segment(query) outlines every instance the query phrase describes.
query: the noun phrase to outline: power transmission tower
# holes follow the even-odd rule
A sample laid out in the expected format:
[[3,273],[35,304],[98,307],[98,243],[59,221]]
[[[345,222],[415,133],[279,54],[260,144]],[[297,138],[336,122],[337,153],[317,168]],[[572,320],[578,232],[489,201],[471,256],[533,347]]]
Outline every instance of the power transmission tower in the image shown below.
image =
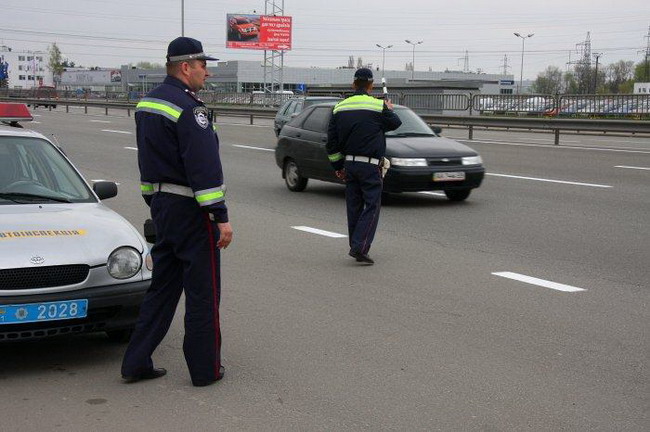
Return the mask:
[[578,84],[578,93],[589,93],[591,86],[591,56],[592,58],[591,47],[590,32],[587,32],[586,40],[580,43],[576,44],[576,52],[580,54],[580,58],[573,62],[568,63],[574,65],[575,77]]
[[[264,89],[265,93],[271,93],[277,90],[281,91],[284,90],[283,73],[283,65],[284,51],[272,50],[264,50]],[[282,16],[284,15],[284,0],[265,0],[265,15]]]
[[508,63],[508,58],[507,54],[505,54],[503,60],[502,69],[503,67],[503,75],[507,75],[508,73],[508,69],[512,68],[511,67]]
[[464,57],[458,58],[458,61],[463,60],[464,63],[463,68],[463,72],[465,73],[469,73],[469,55],[467,50],[466,49]]

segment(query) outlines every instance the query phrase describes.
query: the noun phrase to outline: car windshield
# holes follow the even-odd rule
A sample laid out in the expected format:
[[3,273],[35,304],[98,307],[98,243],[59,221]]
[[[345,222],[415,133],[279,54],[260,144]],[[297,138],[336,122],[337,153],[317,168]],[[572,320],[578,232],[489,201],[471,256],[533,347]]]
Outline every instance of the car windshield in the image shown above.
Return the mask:
[[48,142],[42,139],[29,137],[22,137],[0,136],[0,205],[22,203],[91,202],[96,201],[93,195],[77,172],[63,156]]
[[251,22],[248,19],[244,18],[238,18],[237,20],[237,24],[248,24]]
[[429,126],[415,113],[411,109],[404,107],[395,107],[394,111],[402,122],[401,126],[395,130],[386,133],[385,136],[390,137],[417,136],[435,136],[435,135]]

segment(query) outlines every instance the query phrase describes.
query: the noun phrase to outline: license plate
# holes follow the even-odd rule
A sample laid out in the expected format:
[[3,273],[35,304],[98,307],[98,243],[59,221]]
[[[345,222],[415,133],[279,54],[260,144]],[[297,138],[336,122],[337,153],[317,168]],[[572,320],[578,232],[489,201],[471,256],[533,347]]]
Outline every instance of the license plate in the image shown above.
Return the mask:
[[52,302],[11,305],[0,305],[0,325],[5,324],[27,323],[82,318],[86,317],[88,312],[88,299],[81,299],[79,300],[73,300]]
[[437,172],[433,174],[433,182],[446,181],[461,181],[465,180],[465,172]]

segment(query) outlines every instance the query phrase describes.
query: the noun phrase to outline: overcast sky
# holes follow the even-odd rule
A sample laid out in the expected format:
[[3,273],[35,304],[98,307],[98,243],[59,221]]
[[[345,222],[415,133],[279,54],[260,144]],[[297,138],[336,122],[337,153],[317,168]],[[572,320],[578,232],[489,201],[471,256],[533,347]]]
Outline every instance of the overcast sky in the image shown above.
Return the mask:
[[[285,54],[285,66],[330,67],[346,65],[349,56],[362,57],[364,62],[381,66],[382,52],[374,44],[393,45],[386,53],[386,69],[404,70],[405,64],[412,60],[412,47],[403,40],[424,41],[415,50],[415,70],[463,70],[466,49],[469,57],[469,69],[501,74],[506,54],[510,73],[518,77],[520,72],[522,41],[512,33],[534,34],[525,44],[524,79],[533,78],[550,64],[566,70],[567,62],[578,58],[577,45],[586,40],[587,32],[591,32],[592,52],[602,53],[599,64],[604,65],[620,60],[642,61],[650,22],[650,0],[544,0],[528,1],[498,0],[378,0],[363,3],[349,0],[284,0],[284,14],[293,17],[293,50]],[[55,41],[66,58],[84,66],[118,67],[123,64],[145,61],[163,63],[168,42],[181,34],[181,0],[66,0],[31,2],[20,0],[0,0],[0,43],[18,50],[44,50]],[[203,41],[205,51],[224,60],[263,60],[263,51],[225,49],[226,13],[264,13],[264,1],[185,0],[185,34]]]

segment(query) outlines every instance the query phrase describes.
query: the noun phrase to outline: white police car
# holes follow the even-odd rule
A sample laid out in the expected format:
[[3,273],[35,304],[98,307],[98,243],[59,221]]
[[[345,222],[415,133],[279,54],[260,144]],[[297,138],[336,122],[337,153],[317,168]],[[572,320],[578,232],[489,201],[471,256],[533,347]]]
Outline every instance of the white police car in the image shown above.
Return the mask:
[[151,262],[147,243],[130,223],[101,203],[101,199],[111,198],[118,193],[114,182],[96,182],[91,188],[59,148],[41,134],[20,128],[17,121],[32,120],[25,104],[0,104],[0,342],[40,338],[81,332],[106,332],[111,340],[127,341],[135,324],[140,304],[151,279]]

